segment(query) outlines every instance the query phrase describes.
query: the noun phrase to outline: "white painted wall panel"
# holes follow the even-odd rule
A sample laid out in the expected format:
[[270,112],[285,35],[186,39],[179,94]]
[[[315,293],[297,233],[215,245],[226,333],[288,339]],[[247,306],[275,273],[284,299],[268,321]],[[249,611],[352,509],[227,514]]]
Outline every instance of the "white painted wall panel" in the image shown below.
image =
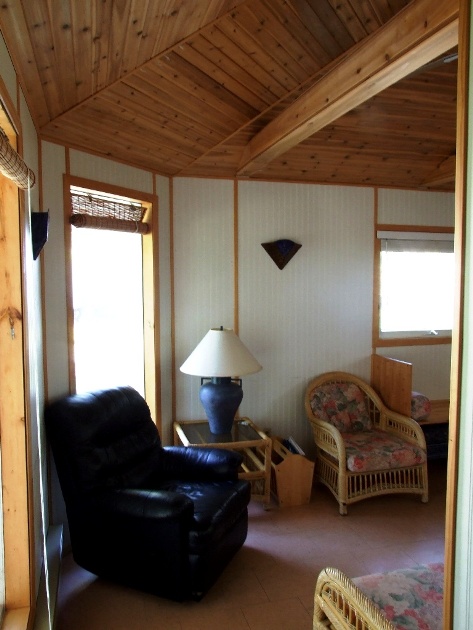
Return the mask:
[[28,350],[26,356],[28,367],[25,381],[30,408],[29,439],[30,465],[33,471],[32,479],[33,513],[34,525],[32,529],[35,537],[34,556],[35,567],[36,593],[38,592],[43,560],[43,532],[47,532],[48,524],[48,492],[46,487],[48,475],[46,438],[42,421],[44,401],[42,306],[41,265],[40,258],[33,260],[31,232],[31,212],[39,212],[38,142],[35,128],[28,109],[24,95],[20,91],[20,111],[23,141],[23,158],[36,175],[36,182],[32,189],[21,192],[25,199],[25,254],[23,262],[24,268],[24,288],[26,301],[27,333]]
[[[44,279],[45,336],[47,396],[49,401],[69,393],[69,370],[67,324],[66,278],[64,223],[63,176],[66,170],[66,156],[64,147],[53,143],[42,141],[41,148],[43,210],[49,210],[50,214],[48,241],[43,251]],[[51,471],[49,485],[50,497],[50,520],[52,524],[63,524],[65,545],[70,543],[68,524],[65,506],[53,458],[50,459]]]
[[65,160],[65,150],[62,146],[47,142],[41,142],[42,160],[43,186],[43,209],[50,211],[49,233],[48,242],[44,249],[45,296],[46,350],[48,397],[53,398],[69,392],[69,378],[67,327],[65,246],[64,240],[63,175],[66,169]]
[[174,279],[176,380],[177,402],[177,418],[182,419],[205,417],[198,396],[201,378],[182,374],[178,369],[210,328],[220,326],[234,328],[234,309],[233,182],[225,180],[212,180],[179,178],[174,180],[174,211],[173,215],[174,237]]
[[158,198],[158,249],[159,271],[159,324],[160,346],[161,376],[161,411],[163,435],[163,440],[170,440],[172,425],[172,360],[171,327],[172,320],[171,305],[171,249],[170,226],[170,183],[168,178],[156,176],[156,191]]
[[378,193],[378,222],[388,224],[421,225],[449,227],[454,227],[454,193],[412,191],[392,189],[380,189]]
[[70,174],[74,176],[86,178],[118,186],[121,186],[142,192],[153,193],[153,176],[151,172],[136,168],[97,156],[76,150],[70,150]]
[[[239,184],[239,261],[240,335],[263,365],[262,372],[245,378],[241,413],[250,416],[261,426],[270,427],[274,434],[293,435],[307,447],[311,442],[303,404],[306,385],[313,376],[329,370],[347,370],[368,378],[371,334],[373,248],[372,234],[373,212],[373,193],[371,189],[250,182]],[[287,237],[301,244],[301,249],[282,271],[278,268],[260,244]]]

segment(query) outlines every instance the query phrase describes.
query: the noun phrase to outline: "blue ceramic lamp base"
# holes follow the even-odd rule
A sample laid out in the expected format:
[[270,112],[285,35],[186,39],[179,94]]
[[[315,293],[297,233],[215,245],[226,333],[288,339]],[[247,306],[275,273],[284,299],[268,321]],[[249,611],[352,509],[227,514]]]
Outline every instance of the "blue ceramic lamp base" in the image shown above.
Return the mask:
[[243,397],[243,392],[241,384],[232,380],[231,377],[213,377],[210,381],[203,384],[200,390],[200,399],[206,413],[209,423],[211,433],[216,434],[230,434],[236,413]]

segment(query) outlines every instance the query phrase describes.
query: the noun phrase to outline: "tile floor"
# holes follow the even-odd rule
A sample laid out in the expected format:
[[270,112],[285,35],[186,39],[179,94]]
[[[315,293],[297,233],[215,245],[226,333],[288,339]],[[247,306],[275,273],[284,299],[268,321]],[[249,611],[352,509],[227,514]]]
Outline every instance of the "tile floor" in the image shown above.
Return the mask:
[[312,626],[312,600],[317,573],[325,566],[335,566],[351,577],[432,561],[443,561],[444,539],[446,462],[432,462],[429,469],[430,499],[429,504],[422,504],[419,497],[394,495],[363,501],[350,507],[348,515],[343,517],[338,514],[338,506],[328,491],[319,486],[315,488],[311,503],[300,507],[280,509],[275,506],[266,512],[260,503],[250,503],[249,533],[245,544],[213,587],[200,602],[176,603],[105,582],[78,567],[69,555],[64,558],[60,586],[56,630],[268,630],[310,630]]

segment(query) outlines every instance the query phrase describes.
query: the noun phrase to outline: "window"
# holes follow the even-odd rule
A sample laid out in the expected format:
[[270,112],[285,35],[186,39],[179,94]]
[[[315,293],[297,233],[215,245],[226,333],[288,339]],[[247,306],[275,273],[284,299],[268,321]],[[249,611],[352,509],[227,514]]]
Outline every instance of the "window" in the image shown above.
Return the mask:
[[454,270],[453,234],[444,232],[424,232],[382,231],[378,233],[379,245],[379,274],[378,335],[379,339],[411,338],[437,338],[450,336],[453,322]]
[[123,188],[72,177],[65,177],[70,201],[67,218],[71,226],[69,233],[70,263],[68,267],[69,338],[71,391],[82,392],[123,385],[131,385],[145,397],[158,426],[160,422],[158,400],[160,371],[156,359],[158,349],[155,328],[156,301],[158,293],[155,249],[153,245],[153,210],[156,197]]
[[72,282],[74,321],[74,352],[76,392],[80,393],[120,385],[131,385],[144,396],[143,302],[142,297],[142,250],[141,237],[136,234],[123,233],[106,230],[73,229],[71,234]]

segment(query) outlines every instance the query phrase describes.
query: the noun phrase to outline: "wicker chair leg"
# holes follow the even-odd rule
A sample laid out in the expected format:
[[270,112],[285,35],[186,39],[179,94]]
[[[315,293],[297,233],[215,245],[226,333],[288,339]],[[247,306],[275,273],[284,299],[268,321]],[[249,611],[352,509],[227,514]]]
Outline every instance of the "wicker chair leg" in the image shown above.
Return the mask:
[[316,593],[314,600],[314,605],[313,626],[314,630],[317,630],[330,627],[330,622],[319,604],[318,598]]

